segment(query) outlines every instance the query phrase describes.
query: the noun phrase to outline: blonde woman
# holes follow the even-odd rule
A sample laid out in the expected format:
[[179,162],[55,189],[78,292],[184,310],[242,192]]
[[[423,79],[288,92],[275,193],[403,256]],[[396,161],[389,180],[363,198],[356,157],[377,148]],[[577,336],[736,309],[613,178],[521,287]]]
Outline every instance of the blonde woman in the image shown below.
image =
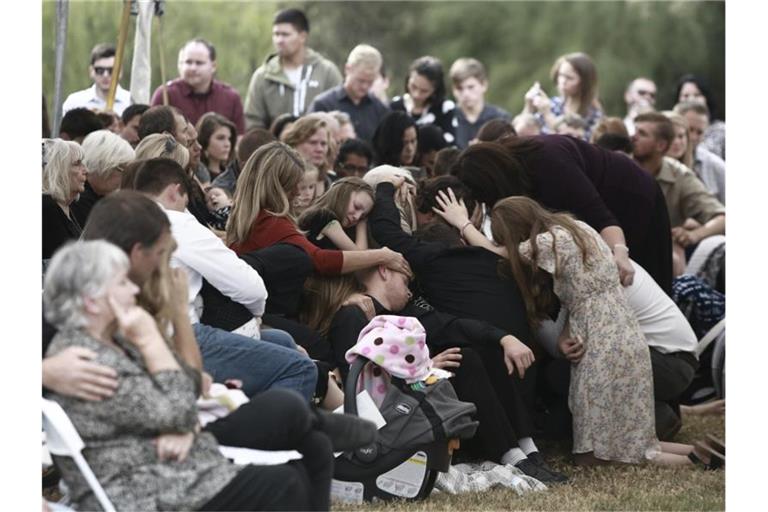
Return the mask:
[[298,192],[298,188],[305,171],[306,163],[296,151],[281,142],[272,142],[258,149],[248,160],[239,178],[232,211],[227,225],[226,242],[238,255],[281,243],[293,245],[300,248],[310,256],[315,272],[324,275],[346,274],[378,265],[385,265],[410,276],[408,264],[400,254],[387,249],[341,251],[321,249],[310,242],[299,230],[291,211],[291,205]]
[[76,218],[70,210],[72,204],[85,189],[87,169],[83,161],[85,154],[81,146],[77,143],[60,139],[42,139],[42,216],[43,236],[42,259],[50,259],[55,251],[68,240],[80,237],[82,229]]
[[127,165],[135,159],[135,152],[129,143],[121,137],[108,130],[98,130],[87,135],[84,140],[82,146],[84,153],[84,164],[88,170],[88,174],[84,192],[80,196],[70,207],[80,226],[84,226],[91,209],[97,201],[120,187],[121,179]]
[[327,173],[331,166],[332,158],[335,151],[335,143],[332,137],[332,130],[324,113],[315,113],[300,118],[281,134],[281,141],[295,149],[305,160],[315,166],[319,171],[316,189],[315,197],[321,196],[331,184]]
[[693,148],[689,141],[688,130],[688,123],[685,117],[672,111],[664,111],[661,113],[673,122],[675,134],[674,138],[667,151],[666,155],[679,161],[690,169],[693,169]]

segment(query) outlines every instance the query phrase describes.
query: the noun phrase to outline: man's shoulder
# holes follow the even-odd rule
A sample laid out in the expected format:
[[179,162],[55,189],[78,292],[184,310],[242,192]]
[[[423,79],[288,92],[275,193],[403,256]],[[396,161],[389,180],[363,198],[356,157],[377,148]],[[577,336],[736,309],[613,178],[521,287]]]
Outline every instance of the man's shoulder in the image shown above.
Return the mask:
[[228,97],[234,98],[235,97],[240,98],[240,95],[236,89],[231,85],[227,83],[214,79],[212,85],[213,91],[218,94]]
[[93,90],[93,86],[80,90],[70,93],[65,100],[63,106],[69,109],[78,107],[83,106],[90,100],[95,96]]
[[665,156],[662,162],[662,166],[657,178],[662,180],[671,181],[677,181],[686,179],[690,177],[695,177],[694,172],[681,162],[673,158]]
[[510,114],[504,109],[498,106],[491,104],[486,104],[483,112],[481,117],[487,119],[505,118],[510,119]]
[[318,95],[312,102],[317,106],[324,106],[330,104],[334,104],[338,103],[340,92],[343,86],[339,85],[332,88]]

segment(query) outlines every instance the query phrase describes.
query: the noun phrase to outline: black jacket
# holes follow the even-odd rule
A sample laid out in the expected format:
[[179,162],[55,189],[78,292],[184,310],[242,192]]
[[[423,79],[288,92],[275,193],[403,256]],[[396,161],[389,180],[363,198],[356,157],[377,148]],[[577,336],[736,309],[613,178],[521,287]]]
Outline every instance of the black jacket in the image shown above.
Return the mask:
[[485,321],[515,336],[530,347],[532,340],[523,299],[514,280],[500,278],[498,272],[499,257],[486,249],[468,246],[452,247],[446,242],[428,242],[419,240],[401,230],[399,214],[394,202],[394,187],[389,183],[382,183],[377,186],[375,204],[368,221],[372,234],[378,243],[402,254],[411,266],[417,278],[420,293],[437,310],[465,318],[472,318]]

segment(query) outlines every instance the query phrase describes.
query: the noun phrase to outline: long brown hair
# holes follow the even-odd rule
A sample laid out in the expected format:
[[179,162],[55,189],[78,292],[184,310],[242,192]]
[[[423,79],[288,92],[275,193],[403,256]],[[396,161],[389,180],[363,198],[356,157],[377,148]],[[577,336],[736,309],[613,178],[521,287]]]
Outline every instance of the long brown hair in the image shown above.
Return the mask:
[[173,339],[170,335],[170,328],[172,324],[172,283],[170,261],[171,256],[177,247],[177,243],[173,239],[168,249],[163,252],[159,264],[142,286],[137,297],[137,304],[152,315],[162,336],[171,346],[175,350]]
[[221,163],[224,168],[229,164],[235,156],[237,132],[236,126],[227,118],[215,112],[207,112],[198,120],[196,128],[198,135],[198,140],[202,149],[201,160],[204,165],[208,166],[209,162],[206,151],[213,133],[221,127],[225,127],[229,129],[230,151],[226,161]]
[[375,203],[375,193],[373,187],[367,183],[362,178],[354,177],[345,177],[334,182],[329,189],[306,210],[301,215],[298,220],[298,224],[301,229],[305,230],[309,229],[309,225],[313,217],[323,210],[330,211],[336,218],[340,222],[345,218],[351,195],[355,192],[364,192],[368,194]]
[[366,291],[353,273],[339,276],[311,276],[305,281],[301,309],[299,313],[299,320],[322,335],[327,336],[333,317],[347,299],[355,293],[361,293]]
[[557,81],[559,69],[563,62],[568,62],[579,76],[580,80],[578,97],[576,97],[575,112],[579,114],[583,117],[587,116],[590,107],[601,108],[598,98],[598,80],[596,67],[590,56],[581,52],[576,52],[561,56],[555,61],[550,73],[553,82],[557,85]]
[[274,141],[261,147],[253,153],[246,163],[238,179],[237,186],[233,200],[234,204],[226,228],[226,241],[228,245],[235,243],[240,244],[247,240],[254,222],[262,209],[273,215],[293,219],[291,215],[291,197],[303,177],[306,164],[299,154],[289,146],[280,142]]
[[[504,198],[497,202],[491,213],[491,229],[494,240],[507,248],[509,261],[504,273],[511,274],[517,283],[526,307],[529,325],[534,329],[545,318],[555,302],[555,296],[552,287],[552,276],[538,267],[539,248],[536,240],[537,235],[548,232],[554,237],[553,226],[559,226],[569,232],[580,250],[583,264],[588,267],[591,263],[591,256],[600,250],[595,243],[576,222],[570,214],[550,212],[530,198],[520,196]],[[528,239],[531,246],[530,261],[519,254],[519,244]],[[553,244],[555,267],[554,278],[560,277],[562,269],[559,264],[556,244]]]

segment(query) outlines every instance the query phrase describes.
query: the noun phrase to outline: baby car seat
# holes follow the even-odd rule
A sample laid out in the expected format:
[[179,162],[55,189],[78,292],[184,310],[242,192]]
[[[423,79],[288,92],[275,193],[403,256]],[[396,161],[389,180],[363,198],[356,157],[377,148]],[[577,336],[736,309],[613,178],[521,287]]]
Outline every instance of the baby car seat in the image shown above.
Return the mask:
[[[332,495],[336,499],[357,504],[377,498],[384,500],[403,499],[407,501],[422,500],[431,493],[438,471],[448,472],[452,452],[459,438],[467,439],[473,437],[479,423],[471,419],[477,410],[474,404],[459,401],[450,382],[444,378],[429,385],[419,382],[409,385],[402,379],[390,375],[390,384],[379,410],[387,423],[378,432],[378,439],[374,444],[344,453],[336,459]],[[365,365],[376,365],[362,355],[351,364],[345,387],[344,413],[357,415],[356,397],[358,380]]]

